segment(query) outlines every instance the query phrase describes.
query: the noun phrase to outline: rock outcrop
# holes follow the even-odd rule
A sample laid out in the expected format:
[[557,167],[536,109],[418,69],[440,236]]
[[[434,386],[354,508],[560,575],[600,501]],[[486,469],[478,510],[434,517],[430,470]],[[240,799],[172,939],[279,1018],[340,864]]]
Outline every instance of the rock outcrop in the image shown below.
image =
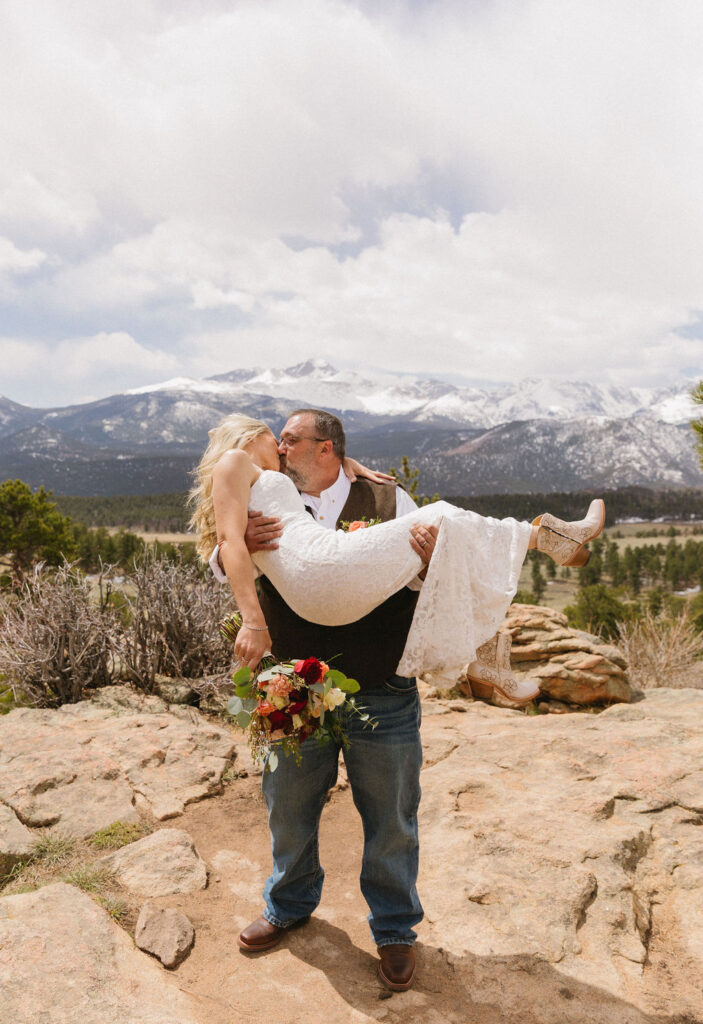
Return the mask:
[[207,871],[205,863],[199,855],[189,834],[183,830],[166,828],[159,830],[144,838],[132,843],[101,859],[101,864],[114,874],[117,881],[132,894],[143,897],[152,898],[192,892],[207,887]]
[[34,833],[21,823],[12,809],[0,803],[0,879],[7,876],[17,862],[30,853],[34,839]]
[[[232,732],[203,718],[194,708],[168,708],[159,698],[140,695],[127,687],[119,686],[97,691],[94,699],[52,710],[18,709],[3,717],[0,732],[0,802],[10,808],[25,827],[34,828],[50,826],[84,837],[116,821],[135,821],[141,808],[161,821],[179,815],[187,804],[216,792],[234,749]],[[0,822],[0,850],[4,829]]]
[[202,1017],[196,1010],[195,1000],[188,997],[157,963],[136,949],[130,937],[87,895],[69,885],[56,883],[27,894],[6,897],[0,900],[0,1019],[8,1024],[117,1024],[200,1024]]
[[581,706],[631,702],[632,694],[626,674],[627,662],[617,647],[592,634],[569,627],[566,616],[548,607],[515,604],[510,607],[503,629],[509,632],[512,638],[511,663],[514,674],[519,678],[526,675],[539,686],[543,696]]
[[[597,715],[528,716],[474,702],[461,717],[438,708],[428,735],[420,817],[423,842],[421,889],[430,927],[423,940],[444,949],[456,964],[475,958],[517,958],[539,973],[539,963],[558,965],[560,976],[625,997],[635,992],[651,1009],[684,1014],[703,1005],[703,903],[693,895],[703,889],[703,731],[703,692],[696,690],[654,690],[636,704],[614,706]],[[670,976],[666,996],[658,990],[663,968],[676,975],[673,1007]],[[483,976],[484,990],[472,993],[481,1002],[492,999],[490,971]],[[539,1019],[556,1022],[565,1009],[557,1006]],[[656,968],[650,964],[653,949],[657,951]]]

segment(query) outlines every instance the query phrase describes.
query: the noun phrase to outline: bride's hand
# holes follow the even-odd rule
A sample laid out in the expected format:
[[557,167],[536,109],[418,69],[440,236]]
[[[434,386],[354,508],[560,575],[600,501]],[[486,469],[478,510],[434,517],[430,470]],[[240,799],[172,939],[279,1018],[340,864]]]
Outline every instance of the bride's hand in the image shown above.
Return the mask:
[[354,459],[346,456],[343,461],[343,470],[348,479],[352,482],[355,482],[357,478],[364,478],[379,484],[388,484],[395,483],[395,478],[391,475],[369,469]]
[[268,630],[253,630],[243,625],[238,633],[234,648],[234,653],[237,660],[241,665],[246,665],[253,670],[256,670],[264,655],[271,651],[272,642]]

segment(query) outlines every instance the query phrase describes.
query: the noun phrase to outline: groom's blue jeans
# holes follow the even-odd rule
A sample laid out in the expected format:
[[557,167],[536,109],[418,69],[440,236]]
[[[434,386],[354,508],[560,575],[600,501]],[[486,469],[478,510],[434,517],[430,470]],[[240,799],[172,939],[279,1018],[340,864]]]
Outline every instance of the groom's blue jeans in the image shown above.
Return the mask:
[[[416,888],[418,865],[417,813],[420,796],[419,778],[422,758],[419,730],[421,714],[416,680],[393,676],[378,687],[357,695],[357,703],[379,722],[375,729],[365,726],[356,715],[342,714],[350,745],[343,753],[352,794],[363,823],[364,845],[360,884],[370,911],[368,919],[376,945],[415,942],[414,926],[424,917]],[[302,765],[298,766],[293,757],[280,754],[275,772],[264,771],[262,787],[268,807],[274,868],[264,888],[265,917],[271,923],[284,928],[312,913],[320,902],[324,873],[319,861],[318,836],[320,817],[330,788],[336,783],[339,748],[333,741],[320,746],[313,735],[301,745]]]

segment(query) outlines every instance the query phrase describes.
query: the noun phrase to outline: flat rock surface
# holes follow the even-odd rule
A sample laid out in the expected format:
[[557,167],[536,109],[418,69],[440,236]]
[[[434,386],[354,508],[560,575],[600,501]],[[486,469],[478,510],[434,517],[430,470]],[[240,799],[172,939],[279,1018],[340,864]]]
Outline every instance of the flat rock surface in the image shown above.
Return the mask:
[[[261,889],[270,868],[270,844],[258,777],[236,778],[218,798],[186,806],[181,821],[211,871],[207,889],[158,899],[157,906],[183,912],[194,925],[198,941],[175,975],[182,990],[197,999],[197,1024],[301,1024],[358,1024],[380,1020],[395,1024],[703,1024],[703,691],[656,689],[639,702],[616,705],[599,714],[529,716],[475,702],[455,711],[453,701],[430,700],[424,705],[420,893],[427,914],[418,929],[418,978],[413,990],[391,995],[376,980],[376,955],[358,885],[363,837],[350,786],[335,793],[323,812],[319,854],[326,873],[322,904],[308,924],[287,934],[279,947],[253,957],[237,950],[236,934],[262,912]],[[46,1008],[52,1008],[51,988],[42,986]]]
[[34,834],[20,822],[12,809],[4,804],[0,804],[0,878],[4,877],[19,859],[30,852],[34,839]]
[[375,949],[365,920],[367,909],[358,889],[362,836],[350,788],[335,794],[323,813],[320,852],[326,876],[322,905],[308,924],[290,933],[278,948],[254,958],[236,951],[236,935],[261,912],[261,889],[271,864],[265,811],[255,778],[239,780],[219,799],[187,808],[183,822],[212,870],[209,889],[167,902],[188,914],[199,940],[177,973],[185,987],[208,1002],[207,1024],[229,1024],[238,1017],[256,1023],[298,1024],[300,1020],[344,1024],[382,1020],[399,1024],[703,1024],[703,839],[703,692],[696,690],[655,690],[639,703],[615,706],[597,715],[532,716],[475,703],[457,713],[450,702],[431,700],[424,707],[423,738],[426,759],[422,777],[420,893],[427,915],[418,929],[418,980],[412,990],[390,996],[377,982]]
[[[94,699],[54,710],[17,709],[0,719],[0,802],[10,807],[23,824],[31,828],[50,826],[84,837],[118,820],[135,820],[141,807],[161,821],[181,814],[185,805],[216,792],[234,747],[232,732],[209,721],[192,708],[168,709],[164,702],[120,686],[97,691]],[[0,825],[0,850],[2,846],[2,829]]]
[[189,834],[181,829],[163,828],[138,841],[132,843],[101,859],[101,863],[115,874],[117,881],[132,894],[144,897],[158,897],[192,892],[205,888],[207,884],[207,871],[205,863],[199,855]]
[[184,994],[159,964],[136,949],[132,940],[89,896],[68,885],[56,883],[31,893],[0,898],[0,1021],[4,1024],[134,1024],[199,1024],[195,1000]]

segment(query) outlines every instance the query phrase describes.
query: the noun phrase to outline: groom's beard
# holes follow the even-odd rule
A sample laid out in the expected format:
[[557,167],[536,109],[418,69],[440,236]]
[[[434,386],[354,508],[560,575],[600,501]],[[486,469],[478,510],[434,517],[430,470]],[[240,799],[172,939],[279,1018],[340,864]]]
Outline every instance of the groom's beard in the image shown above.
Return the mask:
[[282,472],[291,479],[299,491],[306,491],[306,478],[302,473],[285,463],[283,463],[281,467]]

